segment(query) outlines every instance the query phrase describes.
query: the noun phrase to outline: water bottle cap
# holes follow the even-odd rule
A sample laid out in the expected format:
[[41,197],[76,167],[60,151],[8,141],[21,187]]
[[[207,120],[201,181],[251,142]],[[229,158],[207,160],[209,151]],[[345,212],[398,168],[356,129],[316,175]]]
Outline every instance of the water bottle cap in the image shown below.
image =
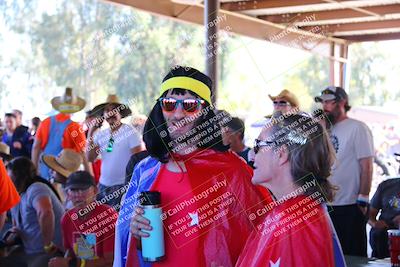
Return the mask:
[[144,191],[143,193],[142,191],[139,197],[141,205],[160,205],[161,203],[161,193],[157,191]]

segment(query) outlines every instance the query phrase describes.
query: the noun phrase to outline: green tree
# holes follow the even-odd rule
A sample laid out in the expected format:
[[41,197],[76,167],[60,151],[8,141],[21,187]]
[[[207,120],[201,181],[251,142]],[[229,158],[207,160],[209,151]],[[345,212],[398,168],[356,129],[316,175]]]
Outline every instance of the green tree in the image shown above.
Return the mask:
[[382,105],[390,99],[392,88],[385,88],[384,85],[386,78],[384,71],[384,66],[388,56],[379,47],[376,43],[361,43],[350,45],[351,75],[349,95],[352,105]]
[[329,85],[329,63],[328,59],[317,55],[312,54],[308,59],[303,62],[300,62],[296,67],[293,72],[288,75],[284,82],[284,87],[296,94],[298,97],[301,104],[301,108],[306,111],[310,111],[314,105],[314,96],[318,95],[322,89]]
[[[16,58],[15,63],[20,71],[32,77],[31,81],[37,81],[34,85],[42,88],[61,87],[71,86],[93,106],[104,100],[107,93],[117,93],[123,101],[134,104],[133,108],[139,112],[148,112],[158,94],[161,80],[170,67],[177,64],[192,65],[200,68],[204,66],[203,58],[198,56],[203,54],[201,41],[203,36],[200,27],[176,22],[137,11],[130,8],[113,5],[100,1],[91,0],[85,1],[60,1],[53,13],[35,14],[38,0],[29,1],[23,0],[16,4],[5,1],[0,4],[8,10],[4,13],[9,28],[28,38],[30,44],[29,51],[24,51],[26,58]],[[28,24],[17,15],[21,12],[29,20]],[[53,91],[48,90],[41,96],[50,98]]]

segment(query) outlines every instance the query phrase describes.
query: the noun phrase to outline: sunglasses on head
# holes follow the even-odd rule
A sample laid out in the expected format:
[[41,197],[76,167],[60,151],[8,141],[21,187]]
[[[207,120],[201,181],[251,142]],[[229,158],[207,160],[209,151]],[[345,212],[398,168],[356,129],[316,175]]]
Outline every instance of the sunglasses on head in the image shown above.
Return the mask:
[[201,108],[201,106],[205,104],[205,101],[200,99],[187,99],[179,100],[174,98],[168,97],[167,98],[163,97],[159,100],[163,110],[167,112],[172,112],[176,110],[179,104],[185,112],[189,113],[193,113],[197,111]]
[[259,152],[262,147],[271,147],[278,144],[277,143],[276,141],[265,141],[257,139],[255,139],[254,147],[254,151],[256,155]]
[[287,101],[273,101],[273,104],[276,105],[281,106],[285,106],[290,105]]
[[330,89],[326,89],[322,91],[321,94],[322,95],[326,94],[330,94],[335,95],[335,92]]

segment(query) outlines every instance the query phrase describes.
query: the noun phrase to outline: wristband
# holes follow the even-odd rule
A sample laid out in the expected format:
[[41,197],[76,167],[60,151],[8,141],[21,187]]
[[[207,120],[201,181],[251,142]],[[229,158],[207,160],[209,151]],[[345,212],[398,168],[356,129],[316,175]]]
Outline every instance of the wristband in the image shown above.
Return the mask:
[[359,194],[357,199],[357,203],[359,201],[367,203],[369,203],[369,196],[367,195]]
[[370,204],[369,203],[361,200],[357,200],[356,203],[358,205],[362,207],[366,207]]
[[367,207],[369,204],[369,196],[367,195],[359,194],[356,202],[357,204],[358,205],[362,207]]

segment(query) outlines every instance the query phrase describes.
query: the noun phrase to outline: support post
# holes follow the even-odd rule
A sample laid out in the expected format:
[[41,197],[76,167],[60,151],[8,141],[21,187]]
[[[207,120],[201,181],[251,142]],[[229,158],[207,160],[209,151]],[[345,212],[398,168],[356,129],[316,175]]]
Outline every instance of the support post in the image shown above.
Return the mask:
[[218,29],[219,27],[217,21],[218,21],[219,5],[219,0],[204,0],[204,26],[206,30],[205,39],[205,56],[206,60],[205,64],[206,68],[206,74],[212,79],[213,83],[213,92],[212,101],[215,107],[217,105],[218,89]]

